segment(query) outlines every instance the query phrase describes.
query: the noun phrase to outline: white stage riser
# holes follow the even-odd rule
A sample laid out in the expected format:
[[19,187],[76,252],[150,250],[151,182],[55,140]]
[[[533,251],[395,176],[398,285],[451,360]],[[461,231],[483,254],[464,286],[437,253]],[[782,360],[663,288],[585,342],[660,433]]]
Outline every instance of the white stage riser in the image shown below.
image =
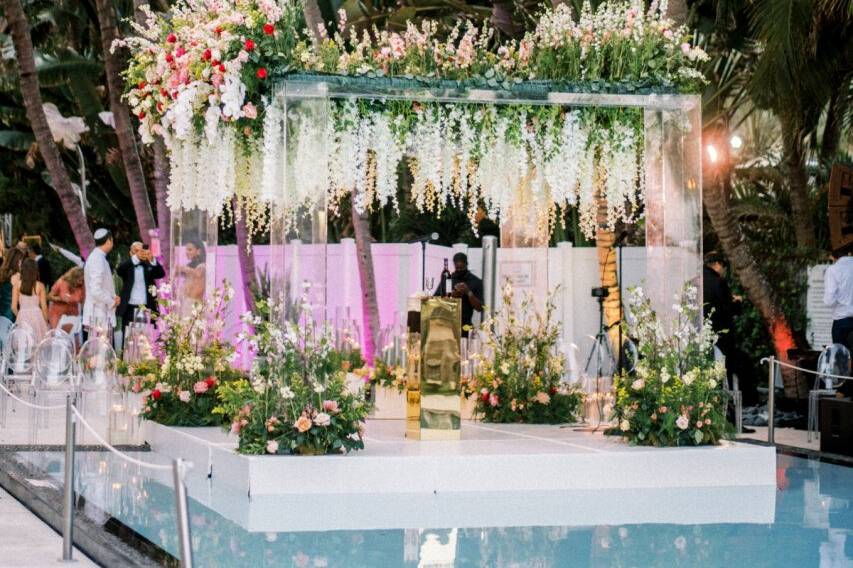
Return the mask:
[[[212,429],[175,429],[146,423],[146,439],[157,453],[193,460],[197,471],[209,471],[214,483],[230,487],[239,494],[251,496],[280,495],[411,493],[418,494],[608,490],[659,488],[698,488],[736,486],[775,486],[775,448],[730,442],[717,447],[685,448],[630,448],[599,435],[581,434],[549,427],[538,429],[505,427],[501,429],[467,423],[463,428],[463,440],[459,442],[416,442],[393,438],[371,439],[371,428],[387,430],[397,426],[385,421],[372,421],[368,423],[367,451],[338,456],[243,456],[235,452],[236,443]],[[525,432],[542,432],[534,436]]]
[[[622,489],[602,491],[535,492],[407,494],[393,493],[369,494],[323,494],[249,497],[207,478],[193,478],[189,484],[189,493],[192,498],[250,532],[301,532],[343,530],[376,530],[436,528],[465,528],[558,526],[575,527],[660,523],[682,525],[721,524],[769,524],[774,522],[776,489],[773,485],[730,487],[645,489]],[[161,483],[170,486],[172,481],[167,472],[162,474]]]

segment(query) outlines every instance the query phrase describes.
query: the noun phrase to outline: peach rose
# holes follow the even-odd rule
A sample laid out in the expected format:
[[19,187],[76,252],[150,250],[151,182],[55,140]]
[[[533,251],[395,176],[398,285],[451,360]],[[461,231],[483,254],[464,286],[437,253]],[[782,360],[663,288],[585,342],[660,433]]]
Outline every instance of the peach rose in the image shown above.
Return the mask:
[[294,424],[298,431],[302,433],[306,432],[312,427],[312,423],[311,419],[303,415],[298,418]]

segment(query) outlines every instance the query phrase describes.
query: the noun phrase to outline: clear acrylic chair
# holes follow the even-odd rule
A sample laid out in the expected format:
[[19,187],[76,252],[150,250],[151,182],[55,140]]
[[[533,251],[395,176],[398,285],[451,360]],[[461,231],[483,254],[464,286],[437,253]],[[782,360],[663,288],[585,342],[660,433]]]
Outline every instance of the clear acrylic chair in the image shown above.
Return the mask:
[[98,392],[110,390],[115,386],[117,363],[118,358],[115,351],[108,341],[102,336],[97,336],[89,339],[82,345],[78,355],[79,381],[79,389],[84,392]]
[[0,349],[2,349],[6,342],[8,336],[14,324],[11,320],[3,316],[0,316]]
[[89,338],[81,347],[77,359],[78,373],[77,378],[80,395],[78,408],[92,423],[94,427],[99,429],[103,428],[102,435],[109,436],[110,408],[114,394],[119,391],[117,384],[117,355],[110,342],[102,334]]
[[[729,381],[727,372],[724,384],[724,388],[731,398],[731,401],[734,408],[736,433],[742,433],[743,423],[743,412],[742,393],[739,387],[738,375],[732,373],[732,379]],[[714,346],[714,356],[715,362],[722,362],[725,366],[726,357],[717,346]]]
[[55,338],[66,342],[73,355],[75,351],[75,346],[74,339],[71,334],[67,332],[63,329],[58,327],[48,331],[43,339],[51,338]]
[[[28,326],[13,325],[3,346],[1,367],[2,377],[0,377],[5,388],[13,392],[22,393],[21,385],[26,385],[26,395],[31,395],[31,388],[36,344],[34,336]],[[8,403],[8,397],[5,391],[0,391],[0,423],[5,427]]]
[[[75,365],[71,345],[66,337],[59,336],[47,337],[39,344],[35,354],[33,389],[35,396],[36,404],[47,406],[56,404],[57,394],[63,397],[75,391]],[[49,413],[43,411],[41,420],[37,420],[36,424],[46,428],[48,424]]]
[[842,380],[833,378],[829,375],[850,376],[851,354],[845,345],[835,343],[826,347],[819,357],[817,367],[817,374],[813,389],[809,391],[808,402],[808,414],[807,441],[811,442],[813,433],[817,436],[819,429],[819,420],[818,411],[820,398],[826,396],[833,396]]

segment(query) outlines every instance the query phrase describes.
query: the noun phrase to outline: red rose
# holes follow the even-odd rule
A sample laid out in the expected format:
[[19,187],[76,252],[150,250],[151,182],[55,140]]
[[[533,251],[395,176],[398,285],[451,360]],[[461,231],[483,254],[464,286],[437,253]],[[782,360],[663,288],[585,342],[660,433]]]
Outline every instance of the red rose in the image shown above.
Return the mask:
[[552,386],[550,389],[550,393],[552,396],[556,394],[558,390],[556,387]]
[[214,67],[218,67],[220,63],[218,60],[211,60],[211,66]]
[[488,403],[489,399],[489,393],[487,392],[483,392],[481,395],[481,399],[483,403]]
[[174,57],[170,54],[166,54],[165,59],[167,63],[171,63],[174,61]]
[[143,120],[146,115],[147,114],[143,111],[140,111],[137,116],[141,120],[142,118]]
[[223,31],[221,26],[217,26],[214,31],[217,35],[222,33],[222,31]]
[[137,88],[140,89],[140,90],[145,88],[147,84],[147,82],[143,80],[138,83]]
[[202,55],[202,58],[205,60],[210,60],[212,56],[211,50],[209,49],[205,49]]
[[226,69],[224,64],[222,64],[220,63],[218,68],[220,72],[224,73]]
[[170,33],[167,37],[167,42],[171,43],[175,43],[177,40],[177,38],[175,34],[174,33]]
[[263,27],[263,32],[267,35],[273,35],[275,30],[274,25],[271,23],[265,23]]
[[176,50],[175,55],[177,57],[181,57],[186,54],[186,50],[182,47],[178,47]]
[[151,396],[154,400],[158,400],[161,396],[161,392],[160,391],[155,389],[156,390],[152,391]]
[[263,67],[262,67],[257,70],[256,75],[257,77],[261,79],[265,79],[267,76],[267,70]]
[[249,39],[248,38],[245,42],[244,47],[246,51],[253,51],[255,44],[253,40]]
[[168,92],[163,88],[161,87],[159,92],[160,92],[161,97],[165,98],[166,97],[168,96]]
[[205,382],[209,388],[213,387],[216,383],[216,381],[215,377],[211,376],[210,376],[205,379]]

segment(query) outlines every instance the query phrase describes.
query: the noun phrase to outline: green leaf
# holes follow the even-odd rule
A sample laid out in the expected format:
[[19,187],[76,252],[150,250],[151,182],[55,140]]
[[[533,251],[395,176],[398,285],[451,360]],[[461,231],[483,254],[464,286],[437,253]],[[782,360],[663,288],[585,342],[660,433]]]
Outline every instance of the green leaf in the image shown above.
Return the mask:
[[31,132],[11,130],[0,130],[0,147],[15,151],[27,151],[34,142],[35,140],[33,135]]

